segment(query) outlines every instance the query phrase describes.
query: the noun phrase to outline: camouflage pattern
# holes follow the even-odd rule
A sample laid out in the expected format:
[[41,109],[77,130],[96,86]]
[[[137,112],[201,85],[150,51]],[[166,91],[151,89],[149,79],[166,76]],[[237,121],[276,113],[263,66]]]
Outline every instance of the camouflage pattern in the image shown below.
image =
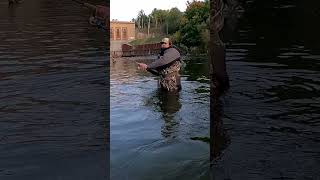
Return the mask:
[[180,74],[179,72],[181,68],[181,63],[180,61],[176,61],[170,66],[166,68],[159,71],[160,76],[159,85],[161,89],[172,92],[173,91],[178,91],[181,89]]

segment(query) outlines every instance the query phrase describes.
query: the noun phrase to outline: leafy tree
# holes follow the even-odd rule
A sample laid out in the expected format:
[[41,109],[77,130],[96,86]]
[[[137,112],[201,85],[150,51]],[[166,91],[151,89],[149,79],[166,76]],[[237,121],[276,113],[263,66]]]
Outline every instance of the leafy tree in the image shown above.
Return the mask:
[[187,1],[187,8],[185,12],[181,12],[178,8],[173,8],[169,10],[163,10],[154,8],[152,12],[148,15],[145,14],[143,10],[139,11],[137,18],[135,20],[136,24],[139,29],[145,29],[143,30],[146,34],[149,21],[150,19],[150,28],[154,31],[149,33],[157,33],[164,34],[168,33],[175,43],[185,47],[190,48],[197,47],[202,50],[206,50],[208,45],[209,37],[209,19],[210,15],[209,0],[200,1],[198,0],[194,0],[191,2]]
[[138,28],[142,28],[147,27],[148,19],[148,18],[144,11],[142,10],[141,9],[138,13],[138,15],[136,19],[136,25]]
[[181,24],[181,20],[183,16],[183,13],[177,8],[171,8],[167,13],[163,27],[164,32],[166,32],[168,29],[168,34],[172,34],[178,31],[179,29]]
[[181,43],[187,46],[188,47],[205,47],[207,43],[205,42],[206,38],[209,27],[208,25],[209,19],[209,4],[208,0],[204,1],[196,1],[194,0],[190,3],[188,0],[187,7],[187,8],[185,12],[186,21],[185,22],[182,26],[181,31],[182,36],[181,39]]

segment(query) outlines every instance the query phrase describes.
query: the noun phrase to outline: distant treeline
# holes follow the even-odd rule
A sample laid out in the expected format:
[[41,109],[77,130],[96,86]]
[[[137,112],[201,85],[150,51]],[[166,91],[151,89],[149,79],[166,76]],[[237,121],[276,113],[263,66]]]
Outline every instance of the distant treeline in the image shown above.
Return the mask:
[[199,1],[194,0],[191,2],[187,1],[187,7],[185,12],[181,12],[178,8],[173,8],[169,10],[155,9],[148,15],[145,14],[143,10],[140,10],[136,18],[131,20],[135,22],[138,31],[147,34],[149,30],[149,37],[169,36],[173,40],[175,44],[181,47],[188,49],[195,49],[203,51],[206,51],[209,39],[209,0]]

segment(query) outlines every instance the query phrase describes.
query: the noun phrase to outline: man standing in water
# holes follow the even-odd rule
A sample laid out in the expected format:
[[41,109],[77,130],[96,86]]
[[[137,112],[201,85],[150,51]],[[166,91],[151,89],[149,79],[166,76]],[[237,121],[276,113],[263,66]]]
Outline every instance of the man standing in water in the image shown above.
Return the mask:
[[180,73],[179,73],[181,66],[181,62],[180,55],[179,51],[175,48],[173,47],[172,43],[169,38],[164,38],[161,42],[161,50],[160,54],[159,59],[148,65],[143,63],[138,63],[138,68],[144,70],[146,70],[152,73],[152,74],[160,76],[159,85],[161,89],[171,92],[176,92],[181,90],[181,86]]

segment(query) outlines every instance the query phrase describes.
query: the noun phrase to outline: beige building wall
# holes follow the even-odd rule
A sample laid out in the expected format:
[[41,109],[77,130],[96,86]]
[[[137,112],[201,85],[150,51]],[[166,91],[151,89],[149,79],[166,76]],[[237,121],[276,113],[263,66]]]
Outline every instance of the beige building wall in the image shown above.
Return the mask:
[[117,41],[124,40],[134,40],[135,38],[135,24],[134,22],[120,21],[113,20],[111,21],[110,22],[110,39],[113,40]]

